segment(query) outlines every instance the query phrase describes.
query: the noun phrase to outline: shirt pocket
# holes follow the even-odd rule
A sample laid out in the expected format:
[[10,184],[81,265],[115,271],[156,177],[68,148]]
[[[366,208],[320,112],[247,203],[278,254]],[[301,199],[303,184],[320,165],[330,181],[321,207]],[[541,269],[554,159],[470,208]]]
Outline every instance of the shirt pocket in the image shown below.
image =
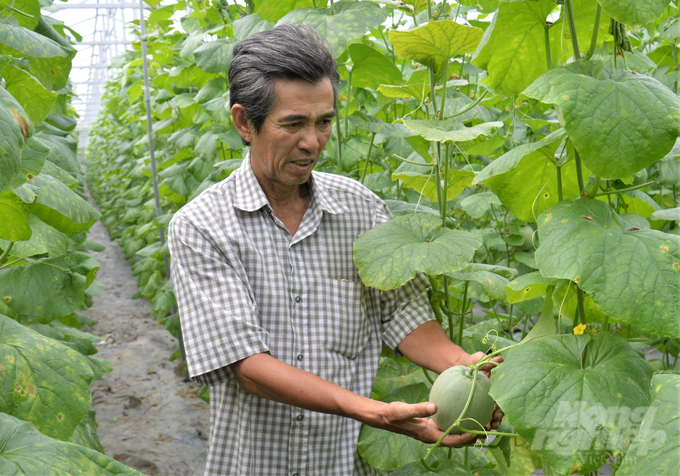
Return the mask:
[[366,347],[370,333],[370,328],[364,293],[364,285],[360,282],[320,278],[321,289],[322,309],[325,326],[325,346],[330,351],[339,353],[353,360]]

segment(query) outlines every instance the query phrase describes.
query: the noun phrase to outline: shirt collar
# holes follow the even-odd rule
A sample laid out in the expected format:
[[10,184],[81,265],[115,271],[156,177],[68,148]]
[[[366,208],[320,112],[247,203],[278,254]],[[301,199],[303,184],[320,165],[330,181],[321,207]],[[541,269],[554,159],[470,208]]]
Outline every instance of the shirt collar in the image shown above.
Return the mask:
[[[235,173],[235,194],[233,202],[233,206],[243,211],[252,212],[270,205],[269,202],[254,173],[250,161],[250,150],[244,159],[242,164]],[[351,211],[347,207],[333,197],[322,184],[323,180],[313,171],[308,181],[311,197],[310,204],[310,208],[316,207],[331,214],[341,214]]]

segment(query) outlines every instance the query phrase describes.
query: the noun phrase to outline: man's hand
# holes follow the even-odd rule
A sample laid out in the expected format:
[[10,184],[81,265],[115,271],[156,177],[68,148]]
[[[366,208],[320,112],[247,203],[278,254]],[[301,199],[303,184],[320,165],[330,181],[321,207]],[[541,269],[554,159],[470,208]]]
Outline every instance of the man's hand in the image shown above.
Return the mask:
[[[474,364],[483,358],[486,354],[482,352],[478,352],[469,356],[467,364]],[[480,371],[490,379],[491,378],[490,371],[496,366],[492,364],[488,364],[483,367]],[[488,360],[501,364],[504,360],[503,357],[499,355]]]
[[[429,402],[414,404],[409,404],[400,402],[384,403],[375,420],[368,422],[370,426],[409,436],[425,443],[436,443],[443,434],[429,417],[436,413],[436,404]],[[442,441],[442,446],[455,447],[472,444],[480,435],[464,433],[459,435],[450,434]]]

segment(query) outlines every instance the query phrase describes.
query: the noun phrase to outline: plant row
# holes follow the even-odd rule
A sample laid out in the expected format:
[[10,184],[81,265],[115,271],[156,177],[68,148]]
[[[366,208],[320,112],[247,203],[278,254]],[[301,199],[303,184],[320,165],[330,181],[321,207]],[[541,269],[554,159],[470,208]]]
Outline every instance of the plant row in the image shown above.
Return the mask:
[[99,213],[87,202],[82,185],[84,179],[77,156],[76,113],[70,104],[73,93],[68,77],[76,50],[70,43],[70,32],[77,40],[82,39],[62,23],[41,13],[41,8],[49,6],[51,1],[28,0],[21,2],[0,0],[0,410],[0,474],[49,474],[139,474],[105,455],[96,433],[96,423],[89,383],[112,370],[110,362],[92,357],[98,351],[92,343],[101,339],[85,331],[94,322],[80,311],[92,306],[92,296],[102,288],[94,281],[99,266],[88,250],[101,251],[104,247],[87,239],[87,230],[99,219]]
[[[227,75],[233,44],[253,33],[284,23],[313,25],[327,39],[337,58],[342,87],[332,136],[317,169],[356,178],[386,201],[396,218],[359,237],[353,257],[364,283],[384,290],[397,288],[422,271],[430,280],[432,309],[450,337],[467,351],[506,355],[506,361],[493,372],[491,393],[507,416],[497,438],[481,447],[449,451],[369,427],[362,428],[358,451],[373,467],[400,475],[465,471],[483,474],[527,474],[539,467],[560,474],[588,474],[606,464],[629,475],[677,467],[677,359],[679,351],[680,238],[678,196],[680,165],[677,39],[680,34],[677,6],[668,0],[380,1],[250,1],[245,4],[224,1],[157,4],[147,20],[154,147],[159,169],[159,193],[163,215],[156,217],[139,44],[117,60],[122,73],[108,84],[101,112],[87,148],[88,180],[110,233],[123,247],[137,277],[141,296],[151,299],[156,315],[173,334],[179,330],[174,297],[162,260],[169,255],[158,234],[180,207],[237,169],[246,151],[230,119]],[[385,351],[372,392],[376,400],[426,401],[434,375]],[[647,351],[656,349],[658,358],[644,358]]]

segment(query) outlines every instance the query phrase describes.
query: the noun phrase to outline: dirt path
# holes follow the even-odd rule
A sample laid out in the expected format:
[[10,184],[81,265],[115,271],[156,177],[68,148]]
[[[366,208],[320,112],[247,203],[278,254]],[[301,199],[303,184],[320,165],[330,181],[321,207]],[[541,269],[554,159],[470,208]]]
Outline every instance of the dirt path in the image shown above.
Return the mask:
[[151,305],[146,299],[130,300],[136,291],[136,279],[118,244],[110,241],[104,226],[99,222],[89,231],[88,238],[106,246],[104,251],[92,254],[100,264],[97,279],[105,285],[103,291],[94,297],[94,305],[84,313],[96,320],[92,332],[104,340],[98,344],[99,353],[94,356],[112,361],[114,371],[91,384],[93,399],[92,409],[96,411],[99,437],[106,454],[149,476],[185,476],[202,475],[205,464],[209,426],[209,406],[198,397],[199,385],[182,382],[179,361],[169,362],[168,358],[175,349],[177,341],[150,315]]

